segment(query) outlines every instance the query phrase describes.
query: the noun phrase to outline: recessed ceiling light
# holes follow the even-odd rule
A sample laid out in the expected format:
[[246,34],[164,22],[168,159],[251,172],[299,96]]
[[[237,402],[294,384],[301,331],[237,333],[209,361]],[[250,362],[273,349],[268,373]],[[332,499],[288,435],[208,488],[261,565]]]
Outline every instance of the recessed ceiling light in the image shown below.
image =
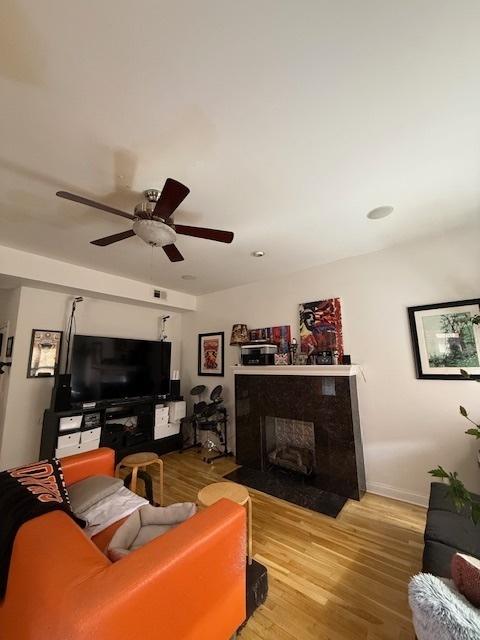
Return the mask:
[[184,280],[196,280],[196,276],[187,274],[186,275],[182,275],[181,278]]
[[253,251],[251,255],[258,258],[265,256],[265,251],[261,250],[256,250],[258,251]]
[[390,215],[395,209],[391,206],[381,206],[372,210],[367,214],[367,218],[374,220],[384,218]]

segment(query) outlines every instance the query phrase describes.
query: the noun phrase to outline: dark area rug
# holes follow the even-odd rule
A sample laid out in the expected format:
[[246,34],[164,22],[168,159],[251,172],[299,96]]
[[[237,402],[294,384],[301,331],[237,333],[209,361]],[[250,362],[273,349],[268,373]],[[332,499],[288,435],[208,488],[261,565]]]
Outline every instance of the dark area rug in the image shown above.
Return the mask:
[[292,503],[302,507],[307,508],[331,517],[336,518],[348,499],[344,497],[318,489],[310,484],[305,480],[290,473],[281,472],[271,472],[267,473],[246,467],[241,467],[225,475],[225,479],[230,480]]

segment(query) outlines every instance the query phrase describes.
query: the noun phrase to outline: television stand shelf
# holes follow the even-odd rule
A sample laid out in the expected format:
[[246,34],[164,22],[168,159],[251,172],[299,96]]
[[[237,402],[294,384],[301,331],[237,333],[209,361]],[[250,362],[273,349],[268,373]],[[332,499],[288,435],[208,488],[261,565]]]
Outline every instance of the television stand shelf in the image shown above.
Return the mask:
[[47,409],[44,414],[40,453],[40,459],[55,457],[62,457],[95,449],[102,445],[115,450],[117,462],[127,455],[143,451],[151,451],[160,455],[181,448],[181,434],[154,440],[155,405],[174,400],[168,396],[157,399],[150,397],[102,403],[95,407],[77,408],[59,412]]

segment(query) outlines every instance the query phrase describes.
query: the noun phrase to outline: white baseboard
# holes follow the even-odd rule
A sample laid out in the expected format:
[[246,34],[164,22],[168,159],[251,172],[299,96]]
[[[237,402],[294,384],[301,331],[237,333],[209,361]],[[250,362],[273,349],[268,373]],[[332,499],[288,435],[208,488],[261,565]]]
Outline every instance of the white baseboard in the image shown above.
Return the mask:
[[429,499],[428,496],[426,496],[401,489],[386,484],[373,482],[367,482],[367,492],[398,500],[420,506],[427,507]]

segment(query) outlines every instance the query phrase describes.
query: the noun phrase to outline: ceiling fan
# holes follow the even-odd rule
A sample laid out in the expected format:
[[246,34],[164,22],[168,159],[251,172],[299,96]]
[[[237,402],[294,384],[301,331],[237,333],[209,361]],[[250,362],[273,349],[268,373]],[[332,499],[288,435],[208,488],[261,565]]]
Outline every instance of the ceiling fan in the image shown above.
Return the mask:
[[161,246],[172,263],[184,260],[182,255],[174,243],[178,234],[227,243],[231,243],[234,236],[232,232],[214,229],[174,224],[170,217],[190,192],[187,187],[174,179],[168,178],[161,192],[155,189],[150,189],[144,192],[145,200],[136,205],[133,215],[104,204],[64,191],[57,191],[57,196],[132,220],[133,221],[132,229],[92,241],[93,245],[104,247],[136,235],[152,246]]

